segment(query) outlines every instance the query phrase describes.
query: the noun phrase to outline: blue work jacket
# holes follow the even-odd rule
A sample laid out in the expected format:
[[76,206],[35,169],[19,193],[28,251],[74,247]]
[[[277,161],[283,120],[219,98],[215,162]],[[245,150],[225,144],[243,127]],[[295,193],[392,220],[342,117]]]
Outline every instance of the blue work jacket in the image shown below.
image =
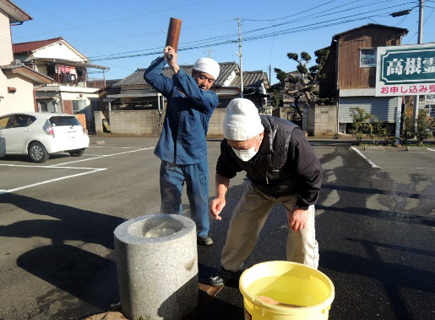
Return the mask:
[[179,72],[171,79],[163,75],[162,71],[166,64],[166,60],[162,56],[153,61],[150,66],[146,69],[144,77],[149,84],[166,97],[168,103],[161,136],[155,150],[155,154],[164,161],[176,164],[185,165],[198,163],[207,156],[207,152],[206,137],[211,116],[219,101],[216,93],[212,91],[205,91],[199,88],[197,82],[180,68]]

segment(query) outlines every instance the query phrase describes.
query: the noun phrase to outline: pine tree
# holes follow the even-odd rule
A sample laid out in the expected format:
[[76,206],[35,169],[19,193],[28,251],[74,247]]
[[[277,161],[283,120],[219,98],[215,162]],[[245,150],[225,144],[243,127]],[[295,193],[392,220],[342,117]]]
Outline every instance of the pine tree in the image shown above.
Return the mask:
[[318,92],[318,80],[326,76],[322,73],[322,69],[329,56],[329,50],[322,49],[315,52],[316,58],[316,64],[310,67],[307,66],[311,60],[311,56],[306,52],[302,52],[300,56],[296,53],[287,53],[287,57],[297,63],[296,69],[300,74],[300,76],[296,76],[281,69],[277,68],[274,69],[277,75],[279,82],[271,87],[270,91],[272,94],[279,92],[282,98],[282,99],[287,96],[293,99],[295,110],[299,117],[300,122],[303,116],[303,104],[313,107],[319,99]]

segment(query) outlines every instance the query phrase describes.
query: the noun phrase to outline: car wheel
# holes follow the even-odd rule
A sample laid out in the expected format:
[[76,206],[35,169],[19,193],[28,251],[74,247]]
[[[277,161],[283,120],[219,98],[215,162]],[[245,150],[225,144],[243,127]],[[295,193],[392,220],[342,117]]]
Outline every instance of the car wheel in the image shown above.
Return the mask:
[[47,161],[49,157],[49,155],[45,148],[41,143],[37,142],[32,142],[29,147],[28,150],[28,154],[31,160],[37,163],[42,163]]
[[73,157],[79,157],[83,155],[85,151],[85,149],[79,149],[77,150],[69,151],[69,154]]

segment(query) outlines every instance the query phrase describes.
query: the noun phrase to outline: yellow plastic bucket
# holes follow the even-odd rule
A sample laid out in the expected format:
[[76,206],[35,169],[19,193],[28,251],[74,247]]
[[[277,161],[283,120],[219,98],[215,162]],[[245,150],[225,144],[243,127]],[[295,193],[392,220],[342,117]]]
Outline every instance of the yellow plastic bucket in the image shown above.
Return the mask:
[[[321,320],[328,319],[330,307],[335,296],[335,291],[333,283],[326,275],[319,271],[301,264],[287,261],[270,261],[254,265],[242,273],[239,284],[239,288],[244,298],[245,316],[245,320],[257,320],[261,319],[280,320]],[[276,300],[273,304],[258,299],[264,296]],[[290,304],[299,307],[286,306],[281,304]],[[280,304],[276,305],[278,301]]]

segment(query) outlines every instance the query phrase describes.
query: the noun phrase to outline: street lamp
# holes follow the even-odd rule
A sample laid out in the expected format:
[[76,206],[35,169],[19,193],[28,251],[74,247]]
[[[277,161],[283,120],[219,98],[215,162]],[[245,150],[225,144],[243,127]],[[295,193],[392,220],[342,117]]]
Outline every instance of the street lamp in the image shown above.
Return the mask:
[[405,10],[397,12],[390,14],[392,17],[397,17],[407,15],[413,10],[411,9],[407,9],[409,10]]

